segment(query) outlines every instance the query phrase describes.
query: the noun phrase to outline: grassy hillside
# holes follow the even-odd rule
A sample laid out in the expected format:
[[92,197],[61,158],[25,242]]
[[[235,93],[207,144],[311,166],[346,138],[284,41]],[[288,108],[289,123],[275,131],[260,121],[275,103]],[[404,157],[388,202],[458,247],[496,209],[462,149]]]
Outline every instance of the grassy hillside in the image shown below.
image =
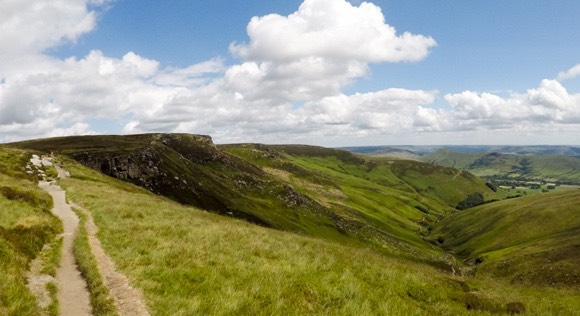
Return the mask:
[[153,315],[228,314],[275,315],[418,315],[433,314],[444,315],[489,314],[527,311],[531,314],[573,314],[580,305],[576,291],[564,289],[538,289],[508,285],[499,280],[480,278],[467,280],[414,261],[386,255],[371,249],[262,227],[177,204],[129,184],[113,179],[69,161],[65,165],[73,177],[62,182],[70,199],[90,210],[99,228],[98,237],[121,271],[128,275],[133,285],[143,290],[147,304]]
[[53,202],[49,196],[37,186],[36,176],[26,173],[25,167],[31,156],[28,152],[0,147],[0,315],[36,315],[40,313],[35,299],[26,287],[26,274],[28,266],[32,259],[39,255],[44,245],[53,241],[55,237],[62,229],[60,222],[49,212]]
[[380,159],[367,160],[345,151],[309,146],[232,145],[215,146],[209,137],[184,134],[149,134],[128,136],[96,136],[65,138],[57,138],[13,144],[17,146],[66,154],[85,165],[109,175],[134,183],[179,202],[205,209],[220,214],[241,218],[259,225],[337,241],[375,247],[393,254],[412,257],[442,265],[442,252],[423,240],[433,222],[449,213],[461,200],[477,191],[491,197],[493,193],[482,180],[467,173],[423,163]]
[[[277,179],[289,184],[298,191],[324,206],[335,214],[348,219],[354,231],[364,234],[370,240],[377,239],[377,235],[382,238],[381,245],[384,248],[396,246],[402,243],[413,245],[416,249],[404,248],[406,252],[419,250],[428,253],[432,251],[430,246],[423,241],[421,235],[427,232],[430,223],[443,216],[462,199],[474,192],[492,193],[482,180],[466,174],[458,178],[455,170],[415,162],[384,159],[364,159],[344,151],[310,146],[271,146],[246,144],[221,146],[225,151],[261,168]],[[423,185],[428,181],[432,186]]]
[[[383,158],[364,158],[344,151],[310,146],[278,146],[247,144],[215,146],[207,136],[179,134],[150,134],[129,136],[99,136],[50,139],[14,144],[19,147],[62,153],[93,169],[87,168],[62,155],[58,157],[73,177],[60,182],[70,199],[90,210],[99,229],[98,236],[105,250],[136,287],[143,291],[149,308],[154,315],[193,314],[252,314],[413,315],[440,314],[444,315],[526,313],[534,315],[554,314],[573,315],[580,307],[578,280],[578,195],[576,190],[497,202],[459,212],[452,209],[461,201],[475,193],[482,193],[487,200],[503,195],[494,192],[480,179],[466,172],[432,164]],[[33,180],[20,166],[28,157],[23,151],[6,149],[4,174],[28,183],[14,183],[14,190],[38,190]],[[456,258],[443,252],[440,245],[477,266],[475,275]],[[17,258],[17,251],[8,255]]]
[[535,156],[492,153],[462,153],[453,151],[446,149],[442,149],[423,157],[424,161],[428,161],[440,165],[466,170],[476,175],[480,176],[504,179],[516,179],[528,181],[539,181],[543,180],[553,182],[573,183],[580,184],[580,157],[576,157],[557,155],[539,155]]
[[507,200],[481,206],[454,214],[437,223],[431,234],[431,238],[440,240],[445,248],[453,251],[470,262],[478,264],[477,268],[478,272],[509,278],[512,282],[580,287],[580,206],[580,190],[569,190]]

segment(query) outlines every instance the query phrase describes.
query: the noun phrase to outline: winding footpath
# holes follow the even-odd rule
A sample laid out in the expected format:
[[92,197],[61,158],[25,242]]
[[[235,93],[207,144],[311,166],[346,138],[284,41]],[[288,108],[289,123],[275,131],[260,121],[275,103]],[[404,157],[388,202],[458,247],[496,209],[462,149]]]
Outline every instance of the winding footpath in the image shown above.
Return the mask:
[[89,294],[85,280],[81,276],[74,259],[73,250],[73,243],[79,222],[78,218],[71,208],[66,202],[65,195],[65,191],[57,185],[51,182],[41,181],[38,185],[51,195],[54,201],[53,214],[62,221],[64,230],[63,235],[62,254],[59,268],[56,275],[56,279],[58,288],[58,300],[60,304],[60,315],[67,316],[76,316],[91,315],[91,310]]
[[[144,303],[141,291],[130,286],[128,278],[117,270],[114,263],[103,249],[97,235],[98,229],[93,220],[91,212],[73,203],[69,204],[66,201],[65,191],[53,181],[39,181],[39,187],[51,195],[54,206],[51,212],[63,222],[62,245],[60,266],[56,274],[56,283],[58,290],[57,297],[59,305],[59,316],[79,316],[92,315],[92,309],[90,303],[90,296],[86,282],[82,277],[75,261],[73,250],[73,244],[80,220],[72,210],[72,206],[87,215],[86,228],[91,251],[95,257],[99,274],[103,277],[104,284],[109,289],[118,313],[122,316],[150,316],[149,311]],[[31,264],[31,269],[27,276],[30,290],[37,297],[38,305],[43,309],[49,305],[51,300],[46,289],[46,284],[55,280],[50,276],[40,274],[43,260],[34,260]],[[41,166],[54,166],[58,174],[58,178],[63,179],[70,177],[70,173],[59,165],[53,164],[50,158],[40,158],[35,154],[31,160],[32,165],[37,167],[37,171],[40,175],[44,175],[44,171],[38,171]],[[31,173],[33,168],[28,166]]]
[[117,270],[114,263],[104,250],[97,236],[98,228],[95,224],[91,212],[73,203],[72,207],[84,213],[87,218],[86,226],[91,250],[96,259],[99,272],[102,277],[105,284],[109,290],[120,315],[135,316],[148,316],[150,315],[143,301],[141,292],[130,285],[128,278]]

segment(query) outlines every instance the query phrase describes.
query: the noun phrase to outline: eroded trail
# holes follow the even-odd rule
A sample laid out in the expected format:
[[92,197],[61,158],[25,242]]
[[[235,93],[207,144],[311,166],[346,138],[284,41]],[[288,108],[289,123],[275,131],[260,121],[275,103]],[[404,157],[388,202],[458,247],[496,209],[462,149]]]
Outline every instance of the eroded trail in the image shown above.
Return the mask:
[[[143,300],[141,292],[130,285],[128,278],[117,270],[113,261],[106,253],[102,247],[101,243],[97,236],[98,229],[94,222],[91,212],[84,208],[71,202],[71,206],[84,213],[87,218],[86,225],[91,251],[95,257],[99,273],[103,278],[105,285],[109,290],[119,314],[123,316],[148,316],[150,315]],[[65,179],[70,176],[69,172],[59,165],[54,165],[60,179]]]
[[66,202],[65,193],[58,185],[41,180],[39,186],[52,196],[54,203],[54,207],[52,211],[63,223],[63,239],[62,254],[59,268],[56,275],[58,290],[58,297],[60,308],[60,315],[71,316],[91,315],[91,311],[89,294],[85,280],[81,276],[74,259],[73,250],[73,242],[78,225],[79,219]]
[[130,286],[128,278],[124,275],[117,271],[114,263],[102,248],[100,241],[96,236],[98,229],[93,220],[91,213],[87,210],[73,203],[72,206],[81,211],[87,216],[87,221],[86,226],[91,249],[96,258],[99,271],[103,278],[106,285],[110,290],[116,306],[120,315],[142,316],[146,316],[150,315],[142,299],[142,295],[140,291]]

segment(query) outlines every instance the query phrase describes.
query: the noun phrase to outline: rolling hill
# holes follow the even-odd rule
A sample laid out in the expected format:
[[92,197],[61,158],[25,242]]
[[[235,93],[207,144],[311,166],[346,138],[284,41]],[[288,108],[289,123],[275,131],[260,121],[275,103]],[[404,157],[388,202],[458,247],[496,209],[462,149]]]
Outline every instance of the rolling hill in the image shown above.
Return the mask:
[[449,213],[458,203],[476,192],[483,193],[491,199],[494,194],[482,180],[467,173],[448,168],[417,162],[382,159],[367,160],[345,151],[311,146],[274,146],[254,144],[246,144],[215,146],[208,136],[181,134],[149,134],[126,136],[90,136],[46,139],[10,145],[47,152],[52,151],[66,155],[87,166],[106,174],[138,185],[179,202],[217,213],[243,219],[263,226],[331,239],[370,245],[406,255],[412,252],[424,254],[425,260],[435,260],[435,264],[440,265],[440,252],[432,249],[430,244],[422,239],[430,224]]
[[71,161],[63,160],[63,164],[71,174],[71,178],[59,182],[67,189],[70,199],[90,210],[99,228],[99,238],[121,271],[129,277],[133,285],[143,290],[148,309],[155,315],[178,314],[207,314],[372,315],[404,315],[449,314],[458,315],[519,313],[526,310],[536,314],[573,313],[580,303],[576,297],[577,291],[573,289],[534,288],[508,284],[500,279],[467,278],[444,271],[423,262],[343,242],[266,228],[178,204],[132,185],[103,175]]
[[[501,189],[495,192],[480,178],[468,172],[435,164],[384,157],[365,157],[341,150],[311,146],[246,144],[214,145],[209,136],[181,134],[146,134],[126,136],[89,136],[43,139],[0,146],[0,186],[11,187],[19,192],[36,191],[35,180],[23,167],[32,153],[56,152],[57,162],[71,173],[71,178],[59,180],[69,199],[85,208],[92,216],[99,229],[98,238],[121,272],[143,293],[148,309],[154,314],[345,314],[413,315],[436,314],[512,314],[527,311],[533,314],[572,314],[580,308],[578,277],[578,202],[580,190],[561,191],[499,201],[460,211],[455,208],[473,194],[481,194],[488,202],[506,196]],[[0,241],[9,245],[1,262],[20,256],[23,263],[10,268],[24,275],[27,262],[38,254],[38,249],[27,257],[9,244],[10,240],[1,236]],[[44,212],[46,207],[36,210],[30,205],[23,208],[8,207],[21,217]],[[51,230],[39,244],[52,242],[57,230]],[[22,315],[36,313],[29,301],[30,310]],[[10,212],[0,212],[4,222]],[[6,195],[0,195],[0,203],[6,203]],[[16,276],[23,287],[26,280]]]
[[484,154],[495,153],[526,156],[559,156],[580,157],[580,146],[550,145],[533,145],[529,146],[523,145],[518,146],[500,145],[396,145],[394,146],[368,146],[342,147],[342,149],[356,153],[360,153],[368,155],[382,155],[386,152],[395,151],[408,152],[420,156],[424,156],[442,150],[447,150],[460,153],[471,154]]
[[468,171],[476,175],[486,177],[504,180],[514,179],[524,181],[542,181],[557,182],[575,184],[580,184],[580,157],[557,155],[526,155],[504,154],[496,152],[486,153],[462,153],[446,149],[442,149],[423,157],[423,160],[440,165],[456,168]]
[[477,272],[508,278],[513,282],[559,286],[580,286],[580,216],[580,190],[573,189],[566,191],[549,193],[502,201],[477,207],[450,215],[435,225],[430,238],[440,242],[444,247],[477,266]]

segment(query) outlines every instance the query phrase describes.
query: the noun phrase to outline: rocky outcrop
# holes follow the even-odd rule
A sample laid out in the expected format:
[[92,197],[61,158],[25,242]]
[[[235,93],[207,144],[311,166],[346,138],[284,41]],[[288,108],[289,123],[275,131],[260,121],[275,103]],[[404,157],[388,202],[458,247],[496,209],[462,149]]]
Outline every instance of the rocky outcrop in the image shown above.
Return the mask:
[[76,153],[72,155],[73,158],[86,166],[99,171],[107,175],[123,180],[127,180],[136,181],[145,184],[160,176],[159,165],[161,161],[159,156],[153,147],[147,147],[142,150],[128,154],[108,154],[98,153],[98,154],[86,152]]

